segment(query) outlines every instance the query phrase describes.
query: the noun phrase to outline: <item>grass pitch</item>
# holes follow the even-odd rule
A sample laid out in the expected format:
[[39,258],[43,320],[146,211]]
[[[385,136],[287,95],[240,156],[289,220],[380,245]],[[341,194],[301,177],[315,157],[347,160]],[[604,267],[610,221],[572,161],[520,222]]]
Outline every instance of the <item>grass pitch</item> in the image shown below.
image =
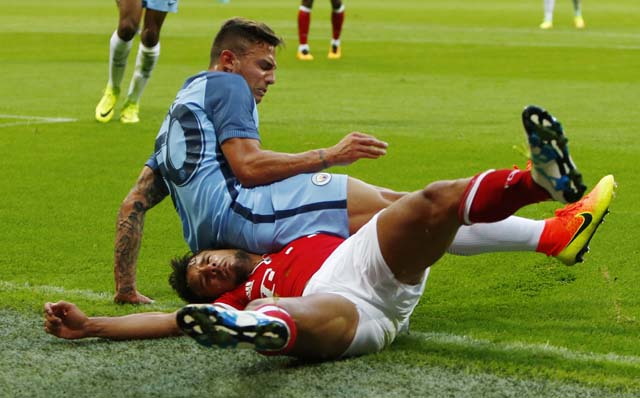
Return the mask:
[[[541,1],[348,0],[341,61],[326,61],[330,31],[328,2],[316,1],[310,35],[314,62],[304,64],[295,59],[297,3],[283,0],[235,0],[225,5],[207,0],[184,0],[177,15],[169,15],[162,33],[160,61],[142,99],[140,125],[96,124],[92,113],[106,83],[108,40],[115,27],[117,11],[112,1],[74,0],[54,4],[39,0],[4,5],[0,21],[0,166],[3,171],[0,212],[0,358],[0,397],[79,396],[105,397],[252,396],[310,397],[314,396],[623,397],[640,396],[640,313],[638,260],[639,191],[634,167],[640,151],[637,141],[640,49],[637,25],[640,7],[636,0],[617,0],[583,5],[587,29],[579,32],[572,27],[570,2],[557,4],[553,31],[540,31]],[[285,358],[265,358],[250,352],[204,350],[185,338],[138,342],[58,341],[43,333],[40,313],[43,302],[64,299],[76,302],[89,314],[123,314],[146,310],[173,310],[181,303],[167,285],[168,258],[186,251],[177,216],[167,200],[148,214],[138,270],[138,289],[157,300],[149,307],[117,306],[111,303],[113,242],[117,209],[152,150],[155,134],[170,102],[185,78],[207,67],[210,41],[223,20],[236,14],[265,21],[287,40],[288,46],[278,54],[277,83],[260,106],[263,146],[276,150],[297,151],[334,144],[349,130],[370,132],[391,143],[387,157],[334,170],[399,190],[416,190],[432,180],[465,176],[490,167],[508,167],[525,161],[511,148],[524,142],[518,114],[529,103],[545,106],[562,121],[571,140],[572,153],[590,187],[604,174],[614,174],[619,184],[618,194],[584,264],[569,268],[536,253],[494,254],[467,258],[448,256],[434,267],[423,299],[412,319],[412,332],[381,354],[331,363],[307,364]],[[535,218],[550,217],[555,205],[547,203],[523,209],[519,215]],[[134,68],[131,54],[125,87]]]

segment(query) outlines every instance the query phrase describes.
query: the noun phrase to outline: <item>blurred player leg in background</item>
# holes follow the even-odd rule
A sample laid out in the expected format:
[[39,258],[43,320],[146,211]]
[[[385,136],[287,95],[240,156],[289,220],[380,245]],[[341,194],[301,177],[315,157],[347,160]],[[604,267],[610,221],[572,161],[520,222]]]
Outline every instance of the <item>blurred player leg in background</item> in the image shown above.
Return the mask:
[[555,4],[555,0],[544,0],[544,17],[543,21],[540,25],[541,30],[542,29],[549,29],[553,27],[553,15]]
[[332,11],[331,15],[332,29],[332,38],[330,48],[328,55],[328,59],[340,59],[341,57],[340,37],[344,20],[345,14],[345,7],[340,0],[332,0]]
[[[118,29],[111,35],[109,58],[109,77],[104,93],[95,110],[95,117],[97,121],[105,123],[110,121],[114,115],[115,105],[119,96],[128,58],[134,37],[138,31],[144,10],[140,0],[120,0],[117,2],[119,9],[119,16]],[[135,69],[120,119],[124,123],[135,123],[139,122],[138,111],[138,104],[143,91],[159,56],[160,50],[159,38],[161,27],[168,12],[177,12],[177,0],[171,3],[167,0],[147,1],[146,10],[144,14],[144,26],[141,32],[141,39],[137,53]]]
[[302,3],[299,8],[298,15],[298,30],[299,44],[297,54],[297,59],[305,61],[310,61],[314,59],[310,52],[310,48],[308,44],[308,37],[310,25],[313,0],[302,0]]
[[585,27],[585,23],[583,17],[582,18],[581,4],[581,0],[573,0],[574,14],[574,23],[575,27],[579,29],[583,29]]
[[[300,60],[307,61],[313,60],[308,40],[311,18],[311,13],[313,5],[313,0],[302,0],[298,13],[298,30],[299,44],[296,57]],[[332,36],[328,58],[331,59],[339,59],[341,56],[340,37],[344,20],[345,12],[345,8],[341,0],[331,0],[331,5],[332,9],[331,16]]]
[[[541,29],[551,29],[553,26],[553,15],[555,4],[555,0],[544,0],[544,19],[540,26]],[[574,24],[576,28],[581,29],[585,28],[585,23],[582,16],[581,5],[581,0],[572,0],[573,4],[574,16]]]

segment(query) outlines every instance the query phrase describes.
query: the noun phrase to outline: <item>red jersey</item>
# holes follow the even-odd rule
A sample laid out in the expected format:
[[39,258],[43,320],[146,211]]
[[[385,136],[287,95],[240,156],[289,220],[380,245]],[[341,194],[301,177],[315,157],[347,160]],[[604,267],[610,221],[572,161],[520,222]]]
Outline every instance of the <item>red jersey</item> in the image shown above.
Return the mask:
[[246,281],[235,289],[220,296],[214,303],[228,305],[237,309],[244,309],[249,302],[256,299],[270,297],[296,297],[301,296],[309,280],[322,265],[326,259],[345,239],[327,234],[314,234],[297,239],[288,244],[279,252],[263,256],[263,261],[257,265]]

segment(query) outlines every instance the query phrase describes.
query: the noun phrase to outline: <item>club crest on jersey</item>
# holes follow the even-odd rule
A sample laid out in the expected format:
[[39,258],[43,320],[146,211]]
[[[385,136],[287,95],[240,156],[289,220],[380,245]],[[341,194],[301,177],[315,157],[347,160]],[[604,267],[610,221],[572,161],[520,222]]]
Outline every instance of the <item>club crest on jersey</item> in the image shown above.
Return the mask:
[[312,183],[317,186],[323,186],[327,184],[331,181],[332,176],[328,173],[316,173],[311,177],[312,179]]

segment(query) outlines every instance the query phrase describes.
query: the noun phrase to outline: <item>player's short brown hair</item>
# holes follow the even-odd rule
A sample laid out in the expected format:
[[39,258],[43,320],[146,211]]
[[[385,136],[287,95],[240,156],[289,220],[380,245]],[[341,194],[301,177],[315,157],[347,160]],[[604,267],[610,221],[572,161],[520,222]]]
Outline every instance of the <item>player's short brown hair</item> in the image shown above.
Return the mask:
[[214,39],[211,50],[211,64],[214,64],[224,49],[230,50],[241,57],[251,46],[262,43],[265,43],[275,47],[283,45],[283,39],[277,36],[271,28],[264,23],[240,17],[234,17],[224,22],[220,30]]

